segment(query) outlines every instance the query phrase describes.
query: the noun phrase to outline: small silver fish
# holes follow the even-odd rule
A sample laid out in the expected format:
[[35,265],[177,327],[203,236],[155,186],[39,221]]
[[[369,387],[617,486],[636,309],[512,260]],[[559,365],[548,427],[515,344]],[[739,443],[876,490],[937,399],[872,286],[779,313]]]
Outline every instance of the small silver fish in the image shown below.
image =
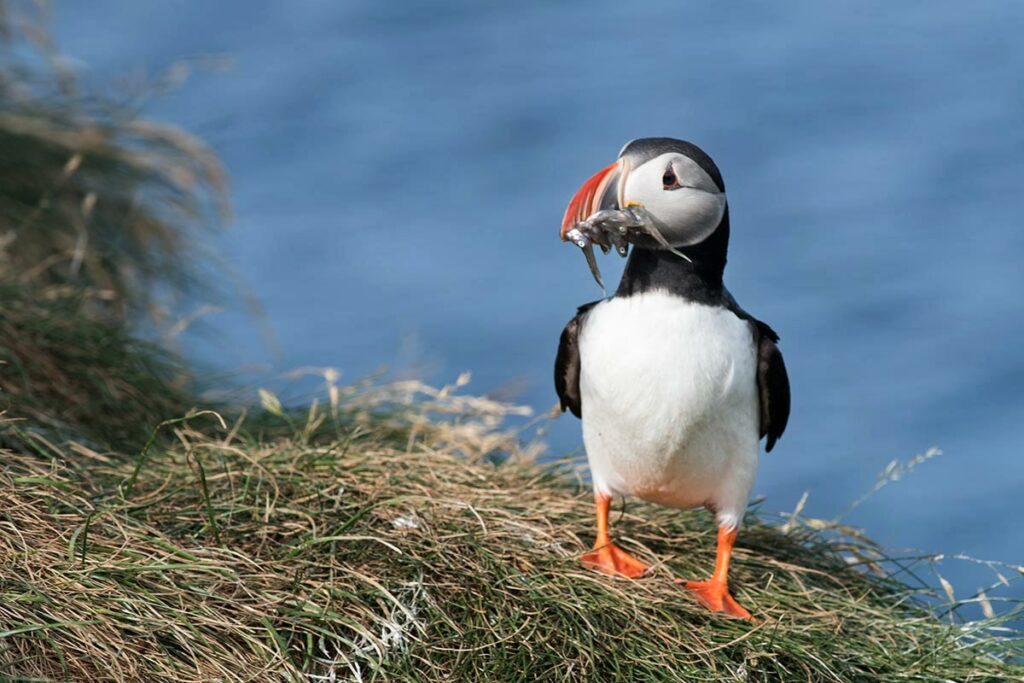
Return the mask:
[[606,254],[614,247],[618,254],[623,257],[627,256],[630,236],[645,235],[653,239],[666,250],[688,261],[689,257],[671,245],[665,238],[645,210],[638,206],[632,206],[625,209],[607,209],[596,212],[587,219],[578,223],[566,233],[566,237],[582,250],[592,275],[605,294],[606,290],[594,253],[595,243]]
[[588,244],[583,250],[587,263],[594,278],[597,283],[601,288],[604,295],[607,294],[605,286],[598,266],[595,257],[592,244]]
[[610,233],[610,240],[612,244],[616,249],[620,256],[625,257],[628,252],[628,244],[625,237],[625,230]]
[[593,242],[590,237],[577,227],[574,227],[566,233],[566,238],[578,246],[583,252],[589,268],[595,280],[606,295],[606,291],[602,276],[596,261],[593,248]]
[[665,249],[691,263],[693,261],[685,254],[681,252],[671,245],[662,234],[645,210],[641,206],[626,208],[623,213],[628,214],[633,220],[627,227],[640,228],[643,232],[651,237]]

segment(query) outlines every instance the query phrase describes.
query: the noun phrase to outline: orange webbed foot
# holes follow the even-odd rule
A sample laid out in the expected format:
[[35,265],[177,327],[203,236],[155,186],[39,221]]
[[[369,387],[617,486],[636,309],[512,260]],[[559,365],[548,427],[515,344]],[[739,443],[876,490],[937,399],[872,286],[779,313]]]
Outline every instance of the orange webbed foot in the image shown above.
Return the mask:
[[606,574],[614,576],[620,576],[628,578],[637,578],[649,570],[650,566],[644,563],[612,543],[608,543],[600,547],[597,547],[582,556],[581,560],[584,565]]
[[754,620],[752,615],[731,596],[726,583],[714,580],[704,581],[685,581],[677,578],[676,583],[683,584],[686,589],[692,592],[699,602],[713,612],[725,614],[729,616],[750,621]]

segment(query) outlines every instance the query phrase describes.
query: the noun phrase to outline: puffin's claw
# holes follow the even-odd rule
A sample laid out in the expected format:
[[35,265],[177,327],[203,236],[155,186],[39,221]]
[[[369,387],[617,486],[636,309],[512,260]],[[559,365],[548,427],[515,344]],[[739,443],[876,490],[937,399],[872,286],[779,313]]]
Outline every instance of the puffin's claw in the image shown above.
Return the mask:
[[728,571],[737,531],[726,527],[720,527],[717,535],[715,568],[711,578],[705,581],[684,581],[676,578],[676,584],[681,584],[695,596],[699,602],[712,611],[747,620],[753,620],[751,614],[734,599],[728,588]]
[[613,543],[596,548],[581,557],[581,561],[585,566],[596,570],[608,575],[617,576],[633,579],[641,576],[649,570],[650,566],[630,554]]
[[706,581],[686,581],[676,578],[676,583],[684,586],[703,605],[713,612],[721,613],[736,618],[749,621],[753,620],[752,615],[734,599],[724,582],[712,580]]

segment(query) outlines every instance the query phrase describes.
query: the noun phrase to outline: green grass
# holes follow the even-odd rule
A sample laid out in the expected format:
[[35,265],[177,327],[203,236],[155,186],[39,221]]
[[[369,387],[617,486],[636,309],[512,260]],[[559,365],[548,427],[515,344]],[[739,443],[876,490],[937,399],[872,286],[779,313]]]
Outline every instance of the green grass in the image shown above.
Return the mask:
[[[80,452],[4,452],[0,489],[0,680],[233,681],[301,680],[680,681],[953,681],[1024,680],[1024,648],[1018,632],[1000,630],[1004,618],[953,622],[935,617],[933,593],[892,578],[902,568],[864,538],[811,519],[784,527],[753,515],[740,538],[732,576],[737,597],[759,618],[754,625],[709,614],[673,584],[672,577],[703,577],[713,564],[714,534],[707,515],[633,504],[613,525],[622,544],[656,567],[655,575],[632,583],[584,570],[575,559],[593,542],[591,496],[571,468],[533,465],[514,432],[500,429],[501,404],[407,386],[342,391],[338,402],[292,422],[293,437],[257,438],[242,424],[221,425],[212,413],[164,426],[174,439],[155,442],[144,458]],[[492,464],[495,452],[509,456],[501,465]]]
[[[204,289],[204,272],[214,267],[201,242],[225,218],[225,181],[218,160],[193,136],[139,119],[136,99],[96,96],[65,71],[38,20],[21,14],[44,4],[0,3],[0,475],[0,681],[663,681],[1024,681],[1024,645],[1011,620],[1020,619],[1020,606],[979,596],[962,602],[944,598],[914,578],[925,559],[892,558],[857,531],[815,520],[752,514],[739,540],[732,571],[733,591],[759,620],[751,624],[710,615],[671,581],[706,576],[714,560],[714,531],[706,514],[635,505],[615,515],[614,530],[621,544],[655,566],[654,575],[632,583],[587,571],[576,560],[592,543],[592,497],[576,467],[535,465],[536,450],[504,421],[516,408],[418,384],[337,386],[337,374],[325,370],[327,400],[291,411],[264,393],[262,410],[224,408],[227,417],[190,409],[199,403],[188,370],[171,354],[131,333],[139,319],[174,327],[178,302]],[[972,620],[960,616],[980,606],[994,615]]]
[[131,448],[144,441],[155,425],[168,415],[183,414],[194,402],[188,370],[172,355],[154,345],[134,338],[120,326],[95,320],[81,311],[80,303],[73,298],[44,299],[24,286],[0,286],[0,414],[7,418],[26,418],[12,423],[0,435],[0,445],[29,435],[59,443],[71,437],[94,448]]
[[[140,329],[150,338],[170,339],[187,324],[198,303],[189,296],[217,294],[205,278],[218,263],[205,247],[207,236],[223,227],[228,211],[226,180],[218,158],[198,139],[182,130],[145,119],[138,111],[140,99],[80,82],[50,41],[46,31],[46,3],[0,3],[0,379],[0,414],[29,419],[19,425],[38,442],[75,439],[92,448],[124,448],[141,442],[163,417],[185,412],[194,400],[188,372],[176,359],[153,344],[138,340]],[[0,444],[22,438],[13,425]]]
[[196,299],[254,306],[224,263],[209,249],[209,238],[223,230],[230,216],[227,178],[219,158],[203,141],[180,128],[148,119],[140,109],[163,86],[158,79],[133,87],[111,88],[77,76],[47,34],[47,3],[0,2],[0,284],[25,287],[49,299],[65,297],[76,301],[82,313],[96,320],[120,324],[147,321],[165,333],[196,314]]

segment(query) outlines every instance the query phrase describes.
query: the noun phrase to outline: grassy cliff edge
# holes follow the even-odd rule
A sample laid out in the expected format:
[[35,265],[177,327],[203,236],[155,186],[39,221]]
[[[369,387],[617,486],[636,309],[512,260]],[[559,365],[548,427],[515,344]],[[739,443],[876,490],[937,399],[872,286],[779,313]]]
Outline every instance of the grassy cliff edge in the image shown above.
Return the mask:
[[632,583],[586,571],[575,560],[592,540],[591,495],[570,468],[532,464],[511,432],[500,429],[502,405],[410,385],[335,393],[335,402],[298,418],[264,397],[272,412],[253,427],[208,412],[166,425],[147,451],[128,457],[39,440],[34,448],[3,452],[0,491],[0,680],[102,681],[438,680],[923,681],[1024,680],[1020,634],[1000,631],[1000,620],[941,621],[927,604],[928,592],[892,578],[895,568],[870,541],[818,523],[796,520],[781,526],[751,514],[738,548],[733,577],[736,594],[759,619],[754,625],[708,614],[673,584],[672,577],[701,577],[713,562],[714,534],[706,515],[632,504],[614,524],[622,543],[657,568],[653,576]]
[[[194,375],[174,354],[145,339],[170,339],[196,315],[195,304],[239,295],[203,239],[222,228],[228,214],[227,181],[217,156],[195,136],[139,117],[142,92],[114,98],[77,80],[45,33],[45,3],[0,3],[0,332],[0,682],[83,681],[181,682],[218,681],[1024,681],[1024,643],[1011,625],[1021,608],[999,603],[1000,616],[984,595],[948,602],[913,577],[922,560],[891,558],[857,531],[793,515],[785,521],[753,511],[739,542],[731,577],[737,596],[760,619],[753,625],[710,615],[671,581],[702,576],[712,567],[715,534],[706,515],[632,504],[614,520],[619,542],[656,567],[652,576],[631,583],[581,569],[576,559],[592,542],[591,494],[572,464],[543,466],[503,419],[522,410],[457,392],[462,383],[438,391],[414,382],[340,387],[334,371],[325,371],[326,401],[292,412],[264,392],[262,410],[186,411],[199,403]],[[963,617],[981,606],[985,618]]]

